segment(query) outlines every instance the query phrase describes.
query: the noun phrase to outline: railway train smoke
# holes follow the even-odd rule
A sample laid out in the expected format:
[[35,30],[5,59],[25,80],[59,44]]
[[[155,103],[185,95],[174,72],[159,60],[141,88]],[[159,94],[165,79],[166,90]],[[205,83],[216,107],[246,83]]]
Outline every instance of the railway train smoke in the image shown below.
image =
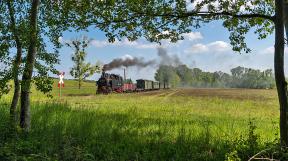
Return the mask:
[[157,53],[160,58],[160,65],[169,65],[176,66],[184,64],[180,61],[180,58],[176,55],[168,55],[167,51],[163,48],[159,47],[158,49],[158,53]]
[[153,65],[156,63],[155,60],[145,61],[144,58],[140,57],[140,58],[130,56],[126,56],[123,58],[117,58],[113,60],[109,63],[104,65],[103,67],[103,71],[107,71],[118,68],[123,67],[129,67],[134,66],[142,68]]
[[125,55],[124,57],[120,58],[113,59],[110,63],[104,65],[103,67],[103,71],[108,71],[122,67],[130,67],[134,66],[137,67],[142,68],[150,66],[170,65],[175,66],[181,65],[183,64],[180,60],[180,58],[176,55],[169,55],[165,49],[163,48],[158,48],[158,52],[157,54],[159,58],[158,59],[160,58],[160,62],[155,59],[146,61],[143,57],[133,57],[129,55]]

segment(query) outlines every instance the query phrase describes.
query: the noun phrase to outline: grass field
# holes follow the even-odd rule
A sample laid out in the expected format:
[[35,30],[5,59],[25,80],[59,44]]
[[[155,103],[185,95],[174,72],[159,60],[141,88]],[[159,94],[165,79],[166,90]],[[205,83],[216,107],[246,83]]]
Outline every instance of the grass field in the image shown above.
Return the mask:
[[104,160],[220,160],[236,160],[237,156],[243,160],[264,149],[266,144],[273,142],[278,136],[279,113],[276,90],[221,89],[173,89],[147,92],[103,95],[95,95],[95,83],[84,83],[82,90],[77,89],[77,81],[66,81],[62,98],[58,98],[58,90],[55,82],[52,100],[33,89],[32,94],[32,130],[28,136],[20,132],[12,136],[7,127],[10,95],[1,98],[0,117],[0,132],[2,140],[0,144],[0,160]]

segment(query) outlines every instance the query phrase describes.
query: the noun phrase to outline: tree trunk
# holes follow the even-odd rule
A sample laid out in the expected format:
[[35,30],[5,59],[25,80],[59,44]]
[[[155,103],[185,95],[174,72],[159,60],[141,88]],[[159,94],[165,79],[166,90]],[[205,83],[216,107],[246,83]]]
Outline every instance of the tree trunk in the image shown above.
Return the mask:
[[284,22],[286,33],[286,43],[288,46],[288,0],[285,4],[284,11]]
[[19,37],[19,33],[17,29],[16,28],[16,24],[14,14],[15,14],[14,9],[15,8],[11,5],[11,1],[9,0],[7,2],[7,7],[8,7],[11,24],[11,28],[13,33],[13,36],[15,40],[17,51],[16,57],[13,63],[13,70],[14,88],[14,93],[12,101],[10,108],[10,114],[11,118],[15,123],[16,121],[16,110],[20,94],[20,83],[18,78],[19,74],[19,68],[21,63],[22,51],[22,44],[20,41]]
[[22,78],[21,99],[21,104],[20,123],[20,127],[25,130],[24,131],[28,132],[30,129],[30,96],[29,98],[30,93],[31,83],[34,65],[36,56],[37,48],[36,44],[37,42],[37,18],[38,12],[39,0],[32,0],[31,10],[30,15],[30,38],[27,59],[24,70]]
[[79,77],[78,82],[78,89],[82,88],[81,87],[81,81]]
[[276,8],[275,13],[275,52],[274,59],[275,77],[278,95],[279,102],[280,106],[280,137],[281,145],[283,146],[287,146],[288,144],[288,139],[287,114],[288,103],[287,102],[287,84],[285,79],[284,66],[284,48],[285,44],[284,33],[284,25],[283,18],[284,20],[283,10],[284,12],[283,4],[284,6],[283,0],[276,0],[275,3]]
[[11,116],[15,117],[16,113],[16,109],[18,102],[20,94],[19,91],[20,93],[20,83],[17,77],[17,79],[14,78],[14,93],[10,109],[10,112]]
[[[20,82],[18,78],[19,72],[19,65],[16,65],[19,63],[15,64],[14,65],[14,71],[12,72],[16,72],[14,74],[14,92],[12,102],[10,108],[10,114],[11,118],[15,123],[17,120],[17,115],[16,111],[19,98],[20,94]],[[18,57],[18,54],[17,55]]]

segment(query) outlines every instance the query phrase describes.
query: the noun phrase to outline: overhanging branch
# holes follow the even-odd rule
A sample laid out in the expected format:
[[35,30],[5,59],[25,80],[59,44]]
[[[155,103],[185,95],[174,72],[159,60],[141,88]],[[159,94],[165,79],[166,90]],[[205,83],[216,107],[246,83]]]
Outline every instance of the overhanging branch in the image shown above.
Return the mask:
[[[235,14],[228,12],[225,11],[221,12],[199,12],[194,13],[194,14],[198,14],[200,16],[229,16],[237,18],[260,18],[269,20],[274,21],[275,17],[274,19],[275,16],[273,16],[262,14],[253,13],[249,14]],[[190,14],[188,11],[187,15],[189,16]],[[193,14],[193,12],[191,12],[192,16]]]
[[244,19],[259,18],[269,20],[274,22],[275,18],[275,16],[273,16],[262,14],[255,13],[241,14],[237,14],[230,12],[225,11],[221,12],[212,12],[206,11],[208,12],[202,11],[196,11],[177,13],[178,12],[165,13],[161,14],[153,13],[140,12],[136,10],[134,10],[134,12],[140,15],[143,15],[153,17],[174,17],[178,18],[197,17],[205,17],[228,16],[236,18]]

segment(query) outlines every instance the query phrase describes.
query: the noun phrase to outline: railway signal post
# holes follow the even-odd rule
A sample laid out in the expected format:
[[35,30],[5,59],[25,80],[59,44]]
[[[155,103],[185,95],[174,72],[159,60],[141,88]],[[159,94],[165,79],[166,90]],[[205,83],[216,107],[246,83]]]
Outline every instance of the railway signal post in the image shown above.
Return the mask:
[[65,73],[66,72],[60,72],[58,75],[60,80],[59,80],[58,84],[59,92],[59,96],[61,99],[62,93],[61,88],[64,87],[64,79],[63,81]]

